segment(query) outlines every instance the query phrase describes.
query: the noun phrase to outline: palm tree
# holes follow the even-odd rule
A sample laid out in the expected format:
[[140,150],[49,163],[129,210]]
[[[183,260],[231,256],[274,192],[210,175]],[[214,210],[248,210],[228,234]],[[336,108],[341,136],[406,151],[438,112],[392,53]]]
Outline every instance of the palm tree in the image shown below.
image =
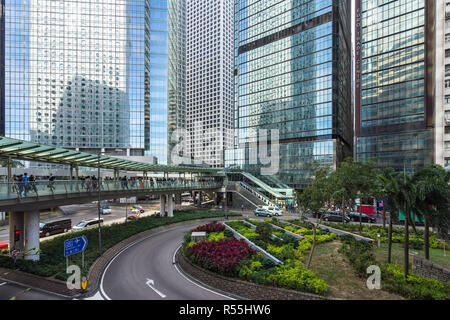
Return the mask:
[[384,207],[383,209],[385,217],[388,208],[390,213],[389,216],[388,241],[388,250],[387,263],[390,264],[391,263],[392,249],[392,235],[393,215],[398,213],[400,208],[400,197],[401,199],[400,191],[400,187],[398,181],[398,174],[391,168],[386,168],[383,173],[377,175],[377,179],[379,183],[379,190],[380,194],[383,198]]
[[417,195],[417,200],[416,207],[421,218],[423,218],[425,223],[424,234],[424,244],[425,258],[429,261],[429,229],[431,224],[436,221],[442,216],[447,214],[450,201],[449,188],[447,180],[447,174],[444,168],[439,165],[432,165],[417,172],[416,173],[413,178],[416,185]]
[[415,231],[415,227],[413,223],[411,223],[411,211],[415,209],[417,194],[416,187],[412,178],[403,171],[402,178],[398,179],[400,190],[399,198],[404,205],[405,219],[405,227],[404,250],[404,272],[406,277],[409,272],[409,225],[411,224]]

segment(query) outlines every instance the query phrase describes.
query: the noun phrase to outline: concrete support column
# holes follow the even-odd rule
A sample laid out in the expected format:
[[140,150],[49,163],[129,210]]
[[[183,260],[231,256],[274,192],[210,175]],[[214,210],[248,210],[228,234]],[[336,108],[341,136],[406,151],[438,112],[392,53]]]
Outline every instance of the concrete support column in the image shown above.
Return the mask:
[[76,180],[79,180],[79,168],[77,164],[75,167],[75,176]]
[[166,199],[166,195],[161,195],[160,198],[160,215],[162,218],[165,214],[165,207]]
[[27,212],[24,215],[24,225],[25,229],[24,236],[24,240],[25,252],[29,252],[25,256],[25,260],[39,261],[40,257],[39,253],[40,243],[40,236],[39,229],[40,215],[38,209],[33,211]]
[[195,198],[195,204],[196,206],[200,206],[201,202],[201,192],[195,192],[196,197]]
[[[22,212],[10,212],[9,215],[9,246],[10,250],[17,249],[23,251],[24,249],[24,213]],[[15,230],[19,230],[21,234],[21,236],[19,241],[15,243],[14,241],[15,237]],[[38,234],[39,236],[39,232],[38,230]]]
[[73,165],[70,165],[69,174],[69,181],[72,181],[73,173]]
[[168,197],[168,217],[173,217],[173,194],[169,194]]
[[175,194],[175,204],[177,205],[181,205],[182,203],[182,198],[180,193],[176,193],[178,194]]

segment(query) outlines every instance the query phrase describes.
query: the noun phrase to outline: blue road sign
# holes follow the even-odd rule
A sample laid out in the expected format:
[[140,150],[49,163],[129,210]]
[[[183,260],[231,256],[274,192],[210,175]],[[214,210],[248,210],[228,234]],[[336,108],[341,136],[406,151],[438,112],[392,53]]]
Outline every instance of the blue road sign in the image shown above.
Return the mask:
[[85,250],[88,242],[87,238],[83,235],[82,237],[66,240],[64,243],[64,256],[67,257]]

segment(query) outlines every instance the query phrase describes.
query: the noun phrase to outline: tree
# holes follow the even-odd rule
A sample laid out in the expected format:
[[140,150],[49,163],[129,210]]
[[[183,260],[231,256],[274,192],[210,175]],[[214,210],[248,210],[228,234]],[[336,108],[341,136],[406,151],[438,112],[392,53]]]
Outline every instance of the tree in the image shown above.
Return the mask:
[[442,225],[441,220],[445,223],[442,224],[448,226],[448,210],[450,202],[449,188],[446,171],[441,165],[432,165],[423,169],[422,169],[415,173],[413,180],[416,186],[417,197],[415,206],[419,215],[424,221],[425,226],[424,231],[424,246],[425,258],[429,261],[429,229],[432,224]]
[[319,211],[330,198],[329,193],[329,177],[331,173],[331,169],[328,167],[323,167],[315,161],[310,167],[311,175],[309,179],[309,183],[308,187],[303,190],[303,192],[297,195],[298,199],[298,203],[304,208],[308,208],[312,210],[315,215]]
[[397,180],[399,184],[400,193],[399,194],[399,201],[404,204],[405,226],[404,251],[404,272],[406,277],[409,272],[409,227],[410,223],[415,229],[415,226],[411,222],[411,214],[412,210],[415,210],[415,206],[417,199],[416,187],[412,178],[404,172],[398,178]]
[[[373,197],[377,193],[376,188],[376,170],[375,170],[372,162],[365,162],[355,161],[350,158],[346,159],[340,163],[336,171],[330,176],[329,187],[331,198],[336,202],[341,204],[342,216],[343,222],[344,224],[345,206],[350,204],[353,205],[354,199],[358,197],[362,200]],[[360,213],[360,226],[359,231],[361,234],[362,228],[362,216]]]
[[400,203],[401,199],[400,188],[398,181],[398,174],[391,168],[386,168],[383,172],[383,174],[378,174],[377,179],[379,182],[379,192],[383,199],[384,206],[383,210],[383,214],[386,215],[387,210],[389,209],[389,217],[388,240],[388,250],[387,263],[390,264],[391,262],[392,248],[392,235],[393,215],[398,214],[401,207]]

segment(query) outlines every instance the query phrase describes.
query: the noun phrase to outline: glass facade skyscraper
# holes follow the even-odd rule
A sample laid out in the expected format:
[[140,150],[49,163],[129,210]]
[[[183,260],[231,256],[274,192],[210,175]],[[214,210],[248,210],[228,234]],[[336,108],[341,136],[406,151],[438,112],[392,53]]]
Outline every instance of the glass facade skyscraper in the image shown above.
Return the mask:
[[144,35],[145,3],[141,1],[128,1],[106,0],[97,1],[27,0],[6,0],[5,45],[5,136],[46,144],[85,149],[118,148],[130,149],[133,155],[143,155],[144,119]]
[[253,129],[279,130],[280,156],[279,170],[276,176],[280,181],[292,187],[300,189],[305,186],[309,173],[309,164],[314,161],[335,167],[339,161],[352,155],[352,141],[353,133],[351,99],[351,71],[350,2],[345,0],[341,1],[325,0],[291,0],[287,1],[275,0],[235,0],[235,105],[234,116],[237,133],[235,140],[235,149],[226,151],[225,158],[226,167],[236,165],[245,170],[257,173],[261,165],[251,165],[249,159],[249,132]]
[[[40,143],[97,152],[101,150],[109,154],[125,156],[156,156],[160,163],[167,163],[167,131],[169,110],[184,105],[176,99],[172,104],[170,97],[171,72],[169,62],[171,58],[169,12],[171,0],[80,0],[74,1],[52,0],[5,0],[5,72],[4,91],[5,95],[4,132],[6,136]],[[174,64],[178,63],[178,55],[174,55]]]
[[379,168],[391,167],[411,173],[433,162],[433,139],[434,79],[433,75],[434,65],[434,1],[422,0],[398,0],[392,1],[364,0],[357,1],[356,10],[356,83],[355,81],[357,156],[358,160],[373,160]]

